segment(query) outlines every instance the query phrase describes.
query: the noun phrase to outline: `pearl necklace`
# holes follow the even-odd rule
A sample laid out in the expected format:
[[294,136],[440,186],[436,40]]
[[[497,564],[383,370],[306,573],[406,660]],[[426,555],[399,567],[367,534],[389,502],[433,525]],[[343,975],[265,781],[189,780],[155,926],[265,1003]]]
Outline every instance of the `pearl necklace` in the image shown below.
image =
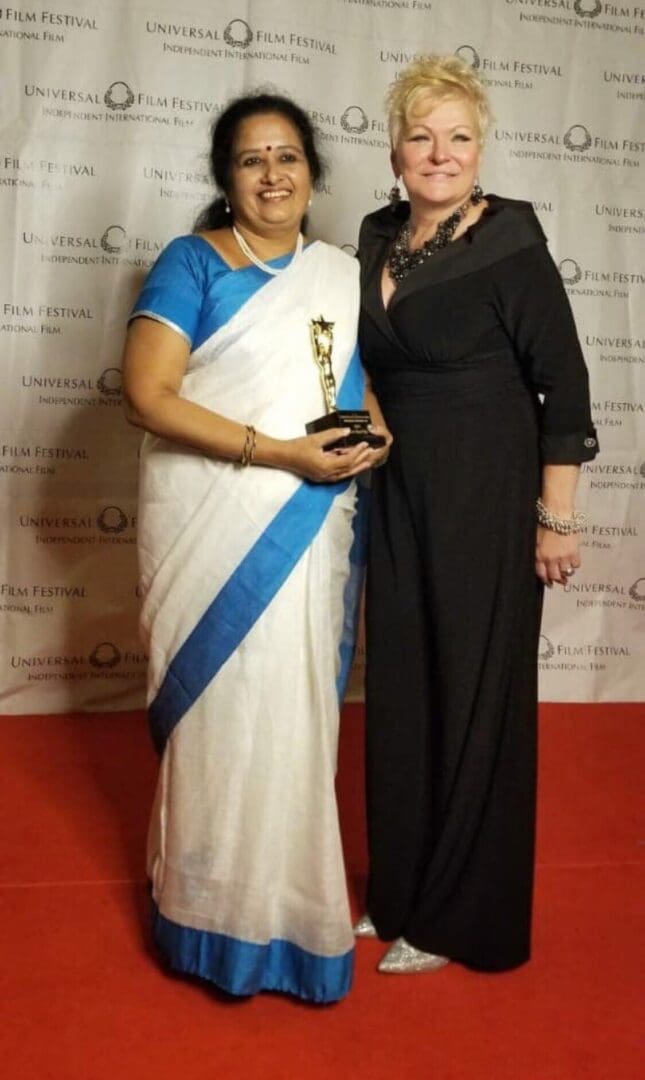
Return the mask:
[[[259,258],[252,250],[244,238],[233,224],[232,227],[232,233],[242,253],[256,266],[268,274],[274,276],[278,274],[288,267],[282,267],[276,268],[270,266]],[[290,266],[297,261],[300,256],[303,249],[303,234],[299,233],[291,261],[286,265]]]

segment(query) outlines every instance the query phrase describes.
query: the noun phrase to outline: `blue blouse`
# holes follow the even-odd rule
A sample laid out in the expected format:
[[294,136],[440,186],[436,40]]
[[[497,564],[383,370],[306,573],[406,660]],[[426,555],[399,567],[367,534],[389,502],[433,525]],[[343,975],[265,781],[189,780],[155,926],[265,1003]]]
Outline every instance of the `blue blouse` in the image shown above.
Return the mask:
[[[205,238],[193,234],[176,238],[167,245],[151,268],[130,317],[147,316],[167,325],[185,338],[193,351],[224,325],[251,296],[268,281],[267,273],[253,265],[233,270]],[[279,269],[288,264],[292,256],[288,253],[267,263]]]

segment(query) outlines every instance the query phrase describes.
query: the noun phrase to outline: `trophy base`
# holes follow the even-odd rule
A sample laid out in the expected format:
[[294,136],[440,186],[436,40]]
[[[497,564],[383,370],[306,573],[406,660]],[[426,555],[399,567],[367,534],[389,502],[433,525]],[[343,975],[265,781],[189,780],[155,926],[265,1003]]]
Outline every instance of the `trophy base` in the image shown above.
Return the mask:
[[326,452],[341,448],[347,448],[365,442],[372,448],[379,448],[385,445],[385,437],[368,431],[371,420],[368,410],[336,410],[306,424],[305,429],[309,435],[337,427],[344,427],[350,429],[349,433],[325,447]]

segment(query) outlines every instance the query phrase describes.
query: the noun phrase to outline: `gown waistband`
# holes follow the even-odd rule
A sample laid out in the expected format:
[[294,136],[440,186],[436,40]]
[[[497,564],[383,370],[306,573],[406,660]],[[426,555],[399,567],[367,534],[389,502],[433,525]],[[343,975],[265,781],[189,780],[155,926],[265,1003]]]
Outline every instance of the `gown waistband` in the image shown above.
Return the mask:
[[494,396],[505,390],[527,391],[516,359],[512,356],[492,355],[487,357],[478,356],[476,362],[449,362],[433,361],[425,368],[386,371],[375,369],[370,370],[373,389],[378,398],[391,402],[418,397],[422,398],[439,396],[482,397]]

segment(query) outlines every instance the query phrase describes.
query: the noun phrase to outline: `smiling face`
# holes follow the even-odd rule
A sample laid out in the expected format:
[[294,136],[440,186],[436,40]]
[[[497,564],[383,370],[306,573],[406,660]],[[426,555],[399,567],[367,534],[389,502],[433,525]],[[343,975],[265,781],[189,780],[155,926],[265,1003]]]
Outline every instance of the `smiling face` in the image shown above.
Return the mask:
[[407,125],[401,132],[392,153],[392,164],[396,176],[401,177],[409,195],[412,211],[438,208],[453,209],[465,202],[473,189],[480,165],[481,149],[476,117],[472,108],[466,99],[456,96],[434,103],[430,100],[414,114],[409,116]]
[[236,224],[254,235],[269,238],[298,231],[310,198],[312,187],[311,173],[299,132],[287,118],[278,113],[253,115],[240,123],[235,137],[228,195]]

